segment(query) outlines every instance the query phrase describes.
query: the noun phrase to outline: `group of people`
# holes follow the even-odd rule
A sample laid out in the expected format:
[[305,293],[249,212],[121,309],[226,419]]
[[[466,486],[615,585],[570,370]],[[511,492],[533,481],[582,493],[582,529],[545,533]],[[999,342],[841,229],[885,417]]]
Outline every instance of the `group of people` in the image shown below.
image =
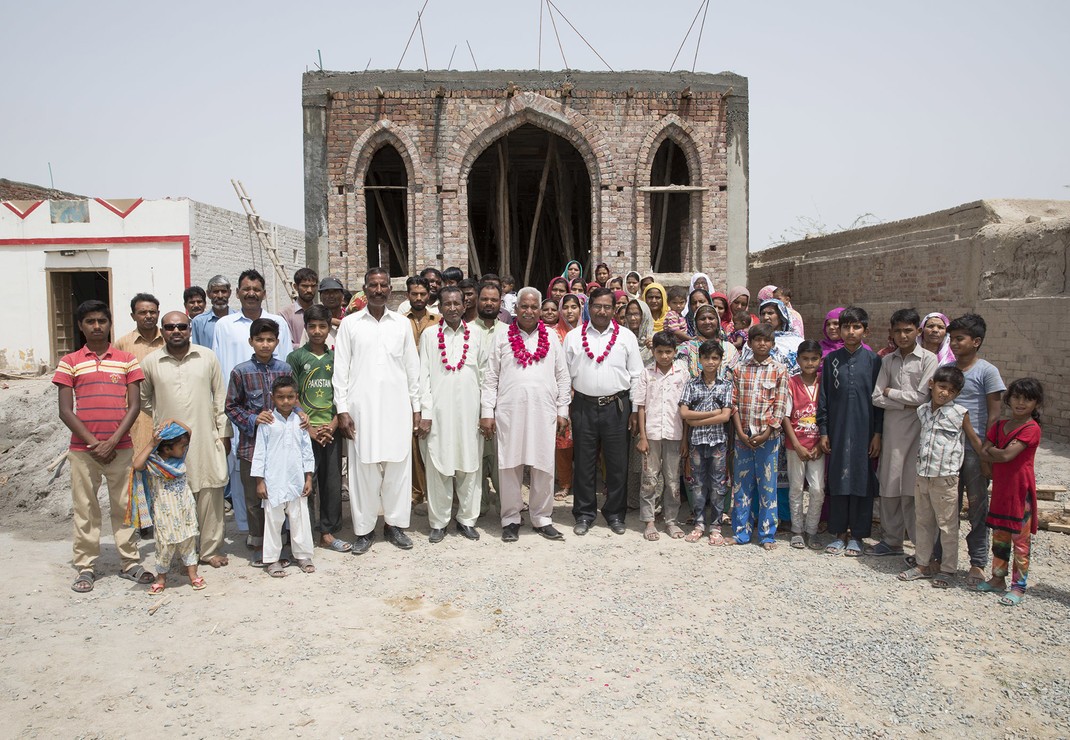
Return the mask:
[[[968,585],[1015,606],[1025,592],[1031,534],[1036,532],[1035,456],[1044,389],[1029,377],[1005,387],[997,369],[978,356],[987,330],[981,317],[899,310],[890,316],[887,343],[878,353],[866,346],[871,319],[860,306],[837,308],[827,314],[820,341],[808,340],[788,287],[765,286],[754,306],[745,286],[719,293],[707,274],[694,274],[688,287],[663,285],[634,271],[617,277],[602,263],[589,283],[574,260],[542,292],[503,275],[466,278],[458,268],[428,268],[406,280],[406,299],[391,311],[391,276],[380,267],[367,271],[361,291],[348,293],[340,280],[303,268],[294,275],[295,300],[276,316],[265,311],[266,280],[254,269],[238,276],[239,311],[230,308],[231,285],[223,275],[186,291],[184,307],[161,316],[156,298],[140,293],[130,301],[135,330],[111,344],[111,311],[99,300],[82,303],[75,314],[86,345],[62,359],[55,373],[61,419],[70,427],[76,592],[93,589],[101,516],[94,491],[106,477],[122,576],[161,592],[176,554],[195,589],[206,586],[197,565],[226,566],[222,535],[226,498],[254,559],[270,576],[286,576],[285,545],[299,570],[314,573],[314,547],[361,554],[372,547],[380,514],[386,541],[408,550],[412,507],[426,504],[430,543],[443,542],[452,518],[457,535],[479,540],[478,522],[497,497],[503,542],[517,542],[525,512],[533,531],[550,540],[564,539],[552,520],[554,501],[572,499],[573,534],[586,535],[600,512],[612,532],[624,535],[627,511],[638,509],[646,540],[659,540],[658,517],[670,538],[725,546],[755,543],[771,551],[780,520],[791,518],[790,547],[848,556],[901,556],[908,562],[899,579],[949,587],[956,579],[960,496],[969,503]],[[156,574],[140,566],[135,534],[151,527],[156,543]],[[349,499],[354,541],[340,538],[344,500]],[[878,501],[882,539],[866,546]],[[992,530],[992,577],[984,578]],[[823,519],[830,537],[817,537]]]

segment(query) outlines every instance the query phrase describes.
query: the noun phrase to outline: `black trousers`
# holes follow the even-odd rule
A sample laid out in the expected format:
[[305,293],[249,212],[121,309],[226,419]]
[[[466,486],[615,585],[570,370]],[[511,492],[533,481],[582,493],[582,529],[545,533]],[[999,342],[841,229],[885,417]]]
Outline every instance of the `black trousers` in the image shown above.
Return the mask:
[[310,517],[314,524],[314,531],[320,534],[337,534],[342,527],[341,465],[342,447],[345,441],[339,434],[331,443],[325,446],[313,441],[312,446],[316,468],[313,480],[318,493],[319,515],[317,520],[312,503],[314,494],[309,496]]
[[599,448],[604,458],[608,496],[601,512],[607,521],[617,520],[624,521],[627,510],[628,445],[630,438],[627,428],[632,406],[626,393],[621,399],[601,407],[596,402],[576,394],[572,401],[570,413],[574,445],[573,482],[573,514],[576,521],[593,522],[597,515],[596,487],[596,469]]
[[873,511],[875,496],[866,496],[843,495],[829,497],[830,506],[828,520],[828,532],[834,535],[841,535],[849,531],[852,538],[858,540],[871,536]]

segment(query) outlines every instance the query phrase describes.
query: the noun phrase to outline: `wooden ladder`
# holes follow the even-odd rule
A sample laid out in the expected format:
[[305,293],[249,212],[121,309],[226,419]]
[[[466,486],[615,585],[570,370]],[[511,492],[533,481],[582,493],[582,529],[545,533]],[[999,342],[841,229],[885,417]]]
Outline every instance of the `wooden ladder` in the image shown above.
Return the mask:
[[246,214],[251,232],[256,235],[262,250],[266,253],[291,300],[296,299],[296,292],[291,282],[291,278],[286,272],[278,257],[276,243],[270,232],[265,228],[260,217],[257,212],[241,181],[232,178],[231,182]]

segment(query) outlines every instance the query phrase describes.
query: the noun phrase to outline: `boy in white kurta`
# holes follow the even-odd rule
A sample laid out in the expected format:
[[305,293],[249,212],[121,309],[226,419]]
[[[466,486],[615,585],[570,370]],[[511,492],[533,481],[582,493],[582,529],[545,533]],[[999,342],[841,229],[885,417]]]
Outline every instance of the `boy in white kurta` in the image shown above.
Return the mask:
[[442,319],[424,331],[420,339],[420,386],[421,398],[420,447],[426,470],[430,543],[442,542],[450,518],[455,484],[458,503],[456,518],[457,532],[471,540],[480,539],[474,527],[480,512],[480,486],[483,439],[479,434],[480,386],[486,361],[486,335],[460,319],[464,309],[463,293],[451,286],[441,289],[439,301]]
[[507,332],[498,334],[490,351],[483,384],[481,426],[487,437],[496,433],[501,489],[501,519],[504,541],[517,542],[523,504],[521,489],[524,465],[530,466],[529,510],[533,528],[544,537],[555,540],[564,539],[552,525],[555,436],[566,429],[570,392],[570,380],[563,350],[555,332],[548,331],[539,319],[541,294],[533,288],[525,287],[518,294],[517,319]]
[[257,435],[251,467],[251,475],[264,510],[263,560],[269,575],[276,577],[285,576],[284,566],[280,559],[282,544],[281,534],[284,522],[290,520],[291,552],[302,572],[311,573],[315,570],[312,560],[313,544],[310,518],[306,498],[311,492],[315,462],[309,434],[301,427],[301,420],[294,410],[298,403],[296,384],[290,376],[283,376],[274,381],[271,391],[274,410],[261,412],[257,420]]

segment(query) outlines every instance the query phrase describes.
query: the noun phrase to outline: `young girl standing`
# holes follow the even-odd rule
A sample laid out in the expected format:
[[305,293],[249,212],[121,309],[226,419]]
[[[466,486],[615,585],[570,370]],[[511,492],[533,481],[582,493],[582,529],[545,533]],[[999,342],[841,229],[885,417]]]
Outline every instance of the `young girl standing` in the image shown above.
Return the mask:
[[155,528],[157,575],[148,592],[153,596],[163,591],[166,584],[166,575],[176,554],[181,560],[194,590],[204,589],[207,583],[197,572],[198,560],[197,545],[198,529],[195,500],[187,482],[185,459],[190,440],[190,430],[182,424],[173,420],[168,420],[154,430],[151,444],[138,452],[134,459],[131,480],[131,505],[138,508],[144,527],[145,501],[151,502],[152,523]]
[[[978,591],[1002,593],[1001,605],[1016,606],[1021,603],[1026,588],[1032,536],[1037,530],[1036,508],[1037,504],[1034,459],[1041,437],[1039,410],[1043,403],[1043,387],[1035,378],[1023,378],[1012,383],[1006,391],[1003,402],[1011,412],[1011,419],[997,421],[989,428],[982,451],[982,459],[992,463],[992,494],[986,523],[992,530],[992,578],[977,585]],[[1006,592],[1006,576],[1013,560],[1011,591]]]

